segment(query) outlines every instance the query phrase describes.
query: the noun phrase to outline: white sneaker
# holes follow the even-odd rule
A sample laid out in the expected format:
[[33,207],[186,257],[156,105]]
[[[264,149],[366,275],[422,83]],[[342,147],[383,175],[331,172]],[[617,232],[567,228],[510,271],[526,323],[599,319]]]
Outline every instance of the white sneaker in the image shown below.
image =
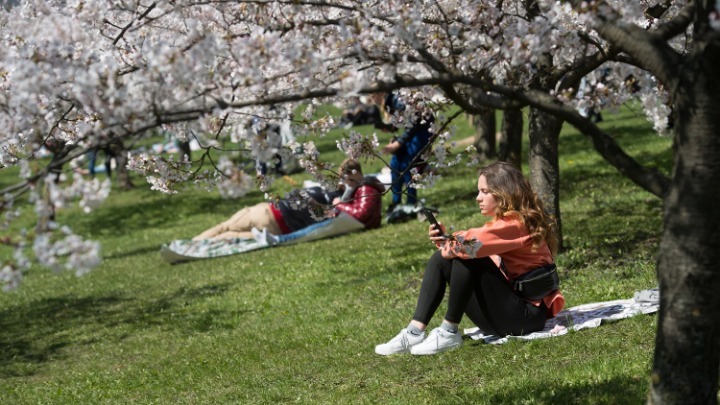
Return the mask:
[[459,332],[451,333],[439,327],[432,330],[427,338],[421,344],[413,345],[411,349],[411,354],[416,355],[429,355],[436,354],[441,352],[458,348],[462,345],[462,337]]
[[255,227],[254,226],[251,230],[251,232],[255,240],[262,245],[269,245],[268,241],[267,240],[267,231],[264,227],[262,231]]
[[409,353],[412,347],[421,343],[422,343],[425,337],[425,331],[420,335],[414,335],[408,332],[407,329],[402,329],[400,333],[392,339],[386,343],[375,346],[375,353],[382,355],[388,355],[404,353]]
[[250,230],[255,240],[262,245],[266,245],[273,246],[278,244],[279,240],[277,236],[268,232],[264,227],[262,231],[255,227]]

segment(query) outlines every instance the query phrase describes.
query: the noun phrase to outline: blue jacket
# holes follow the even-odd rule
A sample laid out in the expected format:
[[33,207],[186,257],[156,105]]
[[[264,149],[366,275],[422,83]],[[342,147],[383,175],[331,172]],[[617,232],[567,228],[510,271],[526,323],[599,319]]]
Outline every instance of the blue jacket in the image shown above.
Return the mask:
[[[399,157],[413,157],[423,149],[429,141],[431,135],[430,128],[434,120],[434,116],[430,113],[424,114],[418,113],[410,126],[405,128],[402,134],[395,139],[402,145],[395,154]],[[390,93],[386,96],[385,103],[385,108],[390,113],[405,111],[405,106],[401,99],[395,94]],[[387,131],[398,131],[392,126],[381,122],[375,126]]]

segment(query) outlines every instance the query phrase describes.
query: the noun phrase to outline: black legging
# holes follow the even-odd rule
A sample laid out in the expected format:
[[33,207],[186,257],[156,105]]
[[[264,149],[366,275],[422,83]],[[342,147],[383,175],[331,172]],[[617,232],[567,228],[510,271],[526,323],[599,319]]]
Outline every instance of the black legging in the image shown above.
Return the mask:
[[444,259],[438,250],[430,259],[426,268],[415,312],[413,319],[427,325],[440,304],[445,294],[446,284],[450,284],[450,291],[445,319],[458,324],[464,314],[485,333],[501,336],[526,334],[543,329],[547,316],[547,309],[543,303],[538,307],[524,300],[514,293],[509,283],[504,279],[495,263],[488,257],[468,260],[458,259]]

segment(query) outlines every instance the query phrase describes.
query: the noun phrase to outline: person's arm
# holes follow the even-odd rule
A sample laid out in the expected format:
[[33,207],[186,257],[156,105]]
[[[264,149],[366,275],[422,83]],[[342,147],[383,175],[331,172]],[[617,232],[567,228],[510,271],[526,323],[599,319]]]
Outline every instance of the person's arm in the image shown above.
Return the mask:
[[366,185],[362,185],[356,190],[352,200],[346,203],[340,203],[335,206],[338,211],[343,211],[350,215],[367,226],[368,222],[375,217],[374,211],[378,210],[381,205],[381,195],[377,190],[370,186]]
[[382,152],[386,154],[395,154],[402,146],[402,144],[397,140],[393,140],[385,146],[383,147]]
[[382,121],[382,118],[380,118],[375,121],[374,126],[375,128],[380,130],[384,132],[395,132],[399,129],[391,124],[387,124]]
[[[497,255],[520,248],[531,242],[531,237],[525,232],[523,232],[523,226],[517,221],[496,221],[479,228],[474,228],[467,230],[453,233],[454,238],[451,240],[436,242],[436,246],[440,249],[443,257],[449,259],[455,258],[468,259],[485,257],[493,255]],[[474,255],[468,254],[467,250],[460,241],[471,241],[473,238],[482,244],[478,249],[474,251]]]
[[404,110],[405,106],[396,94],[387,94],[384,99],[374,97],[374,102],[378,107],[378,115],[374,124],[375,128],[379,129],[385,132],[397,132],[398,128],[391,124],[385,122],[384,115],[387,114],[391,115],[395,112]]
[[408,143],[421,132],[429,130],[431,119],[425,120],[420,116],[418,116],[413,126],[405,129],[399,137],[395,138],[383,148],[383,152],[386,153],[394,154]]

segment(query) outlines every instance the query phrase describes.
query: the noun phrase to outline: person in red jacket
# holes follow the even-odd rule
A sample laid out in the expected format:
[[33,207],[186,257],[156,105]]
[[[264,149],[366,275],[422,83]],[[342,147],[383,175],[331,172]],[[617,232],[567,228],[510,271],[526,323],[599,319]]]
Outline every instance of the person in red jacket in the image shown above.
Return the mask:
[[363,223],[366,229],[378,228],[381,223],[381,209],[384,186],[375,177],[364,177],[360,163],[352,159],[347,159],[340,164],[339,173],[345,186],[344,194],[323,192],[319,187],[303,190],[311,204],[298,208],[296,203],[287,199],[281,199],[273,203],[263,202],[240,210],[229,219],[195,236],[192,240],[241,238],[248,239],[257,238],[253,231],[263,230],[267,237],[293,233],[315,224],[319,221],[316,211],[324,211],[331,217],[343,211]]
[[[485,333],[501,336],[525,334],[542,330],[547,319],[555,316],[564,307],[565,299],[557,288],[542,293],[543,297],[536,300],[525,299],[515,290],[513,281],[531,271],[551,265],[557,244],[553,220],[545,213],[541,202],[519,170],[509,163],[497,162],[479,170],[477,202],[482,214],[492,219],[483,226],[447,235],[441,222],[438,230],[430,224],[429,237],[438,249],[430,259],[425,271],[414,315],[409,325],[390,341],[376,346],[376,354],[387,355],[407,352],[417,355],[429,355],[456,348],[462,345],[462,337],[457,329],[463,313]],[[425,329],[444,297],[447,284],[450,288],[447,310],[441,326],[434,329],[425,338]]]
[[380,227],[382,218],[381,213],[382,195],[385,190],[384,186],[377,178],[370,176],[364,177],[360,163],[353,159],[348,158],[341,163],[340,167],[340,171],[345,188],[343,196],[334,198],[333,203],[336,210],[345,212],[364,224],[366,229],[371,229]]

